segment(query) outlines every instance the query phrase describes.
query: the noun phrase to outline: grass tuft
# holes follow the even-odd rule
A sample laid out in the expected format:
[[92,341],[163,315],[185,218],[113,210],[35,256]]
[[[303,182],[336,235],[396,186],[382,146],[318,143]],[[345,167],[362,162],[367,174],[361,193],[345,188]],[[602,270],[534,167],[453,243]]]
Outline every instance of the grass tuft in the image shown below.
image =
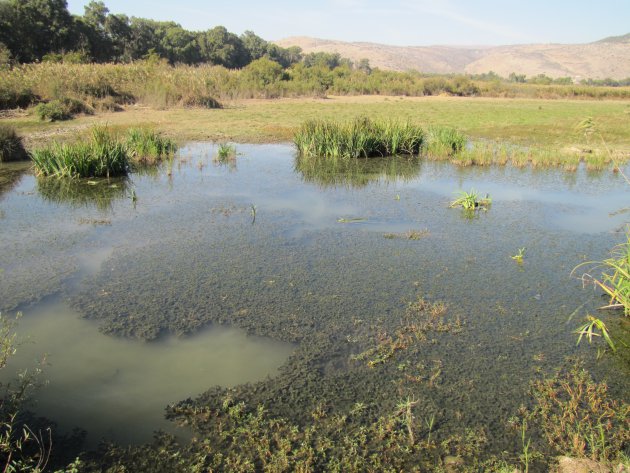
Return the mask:
[[153,163],[161,161],[161,159],[174,153],[177,148],[176,144],[171,140],[162,136],[156,132],[152,130],[141,128],[132,128],[127,131],[125,144],[130,158],[142,163]]
[[446,157],[451,157],[465,149],[467,139],[463,134],[454,128],[438,126],[431,126],[428,130],[426,144],[426,152],[429,157],[433,159],[438,159]]
[[366,117],[362,117],[346,123],[341,123],[333,121],[313,120],[305,122],[294,135],[294,142],[301,157],[323,157],[335,159],[364,158],[380,156],[407,155],[414,155],[420,153],[424,140],[424,132],[420,127],[407,123],[402,123],[390,121],[374,121]]
[[128,174],[129,165],[129,157],[126,147],[114,138],[107,128],[95,127],[92,131],[92,136],[86,141],[73,144],[61,144],[55,143],[48,147],[33,151],[31,155],[37,174],[43,176],[68,177],[76,178],[91,177],[110,177]]
[[485,209],[491,205],[492,200],[487,193],[484,198],[480,198],[478,193],[473,189],[469,192],[461,191],[459,193],[459,197],[452,202],[449,207],[453,208],[456,207],[460,207],[466,210],[476,210],[481,208]]
[[0,162],[14,161],[28,159],[28,155],[23,146],[21,137],[16,133],[14,128],[10,126],[1,124],[0,127]]
[[233,163],[236,159],[236,147],[233,145],[225,143],[222,143],[218,145],[216,156],[214,158],[214,162],[220,164],[226,164]]

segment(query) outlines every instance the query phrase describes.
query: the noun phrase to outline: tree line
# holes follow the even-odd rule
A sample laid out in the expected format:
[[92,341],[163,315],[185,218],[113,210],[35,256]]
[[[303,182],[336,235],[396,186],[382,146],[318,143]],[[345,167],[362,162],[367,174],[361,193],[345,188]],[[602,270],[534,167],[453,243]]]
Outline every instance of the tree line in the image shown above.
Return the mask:
[[143,18],[129,17],[124,14],[112,14],[103,2],[93,0],[86,6],[83,16],[70,14],[65,0],[0,0],[0,52],[14,61],[22,63],[36,62],[62,56],[74,58],[75,62],[128,62],[155,57],[164,59],[173,64],[193,64],[209,63],[230,68],[241,68],[255,60],[265,57],[271,59],[285,68],[303,59],[300,47],[282,48],[266,41],[251,31],[247,31],[239,36],[220,26],[198,32],[188,31],[175,22],[156,21]]

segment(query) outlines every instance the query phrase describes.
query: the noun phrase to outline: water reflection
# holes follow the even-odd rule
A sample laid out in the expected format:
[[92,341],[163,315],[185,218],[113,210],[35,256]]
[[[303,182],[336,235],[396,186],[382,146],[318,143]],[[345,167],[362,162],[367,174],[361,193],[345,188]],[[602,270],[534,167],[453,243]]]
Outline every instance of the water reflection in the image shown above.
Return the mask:
[[0,197],[5,193],[9,191],[15,187],[23,175],[27,172],[30,167],[30,162],[28,163],[0,163]]
[[94,206],[100,210],[107,210],[111,208],[114,201],[126,197],[130,191],[130,181],[126,178],[88,180],[83,179],[51,178],[37,178],[37,190],[44,199],[51,202],[59,204],[65,204],[75,207],[87,207]]
[[292,345],[261,338],[246,336],[242,330],[217,326],[202,330],[194,336],[185,338],[169,337],[155,343],[145,343],[106,336],[98,332],[94,323],[82,319],[62,302],[54,301],[25,312],[17,330],[21,334],[28,334],[27,342],[20,345],[17,354],[0,374],[4,383],[17,372],[34,368],[37,360],[46,354],[46,362],[40,381],[48,381],[36,394],[37,402],[33,407],[34,411],[55,421],[64,432],[79,426],[88,430],[88,446],[95,446],[103,437],[125,443],[138,443],[150,441],[154,430],[160,429],[176,433],[172,424],[163,417],[166,405],[197,394],[215,385],[230,386],[262,379],[271,374],[285,361],[293,349]]
[[420,174],[421,162],[417,157],[397,157],[353,159],[306,158],[299,156],[295,160],[294,168],[302,177],[305,182],[312,183],[325,187],[338,187],[361,188],[378,181],[390,182],[399,180],[404,182],[412,180]]

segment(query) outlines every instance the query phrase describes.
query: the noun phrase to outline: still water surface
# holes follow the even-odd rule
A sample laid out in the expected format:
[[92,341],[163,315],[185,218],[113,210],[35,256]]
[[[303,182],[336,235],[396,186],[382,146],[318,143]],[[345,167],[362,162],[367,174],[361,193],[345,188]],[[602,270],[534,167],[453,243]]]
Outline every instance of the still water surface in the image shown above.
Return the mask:
[[[299,163],[289,145],[239,145],[236,163],[213,164],[214,145],[198,143],[182,149],[172,165],[95,185],[39,181],[27,173],[0,190],[0,307],[6,315],[21,309],[20,335],[32,341],[20,347],[11,368],[26,367],[42,354],[48,354],[44,377],[50,383],[38,392],[36,410],[66,427],[86,427],[92,443],[104,436],[122,442],[147,441],[154,429],[171,427],[162,419],[165,405],[202,393],[210,387],[253,383],[252,400],[265,403],[273,412],[299,420],[322,398],[343,409],[359,401],[384,406],[402,392],[396,380],[407,370],[440,370],[439,384],[410,386],[439,416],[441,429],[483,425],[495,434],[500,449],[505,421],[526,398],[528,382],[539,373],[553,371],[568,355],[592,355],[588,347],[575,347],[574,328],[586,313],[601,304],[600,296],[568,276],[573,267],[586,259],[602,258],[622,237],[629,218],[630,193],[621,178],[609,172],[596,173],[504,167],[460,168],[444,163],[413,160],[373,160],[351,166]],[[447,302],[450,312],[464,322],[464,333],[434,338],[414,359],[368,371],[348,359],[370,346],[377,330],[389,330],[409,302],[420,296]],[[468,215],[447,207],[455,192],[473,188],[494,198],[491,210]],[[616,358],[599,361],[593,373],[611,382],[611,391],[622,398],[629,392],[622,377],[608,375],[629,368],[626,360]],[[383,236],[413,230],[427,231],[419,241]],[[509,257],[525,246],[525,263],[520,267]]]

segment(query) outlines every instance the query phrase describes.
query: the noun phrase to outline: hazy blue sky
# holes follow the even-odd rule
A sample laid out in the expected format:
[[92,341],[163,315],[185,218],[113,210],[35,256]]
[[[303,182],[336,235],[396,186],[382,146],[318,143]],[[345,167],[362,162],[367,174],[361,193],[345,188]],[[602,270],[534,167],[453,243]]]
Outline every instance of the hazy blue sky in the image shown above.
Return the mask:
[[[210,2],[197,0],[104,0],[111,12],[159,20],[172,20],[191,30],[204,30],[221,24],[238,35],[248,29],[268,40],[300,35],[348,41],[365,41],[401,45],[455,44],[459,45],[537,43],[583,43],[630,32],[630,0],[389,0],[323,0],[319,1],[279,0],[227,0]],[[90,0],[67,0],[71,13],[82,14],[84,5]]]

